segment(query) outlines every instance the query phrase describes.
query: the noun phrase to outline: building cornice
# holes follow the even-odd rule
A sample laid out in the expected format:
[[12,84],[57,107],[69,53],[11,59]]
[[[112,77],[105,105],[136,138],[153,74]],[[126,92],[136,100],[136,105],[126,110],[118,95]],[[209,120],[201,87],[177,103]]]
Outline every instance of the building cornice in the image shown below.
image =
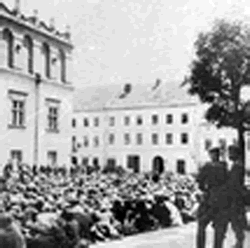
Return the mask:
[[180,104],[171,104],[151,105],[133,106],[134,105],[123,107],[105,107],[93,109],[87,109],[79,110],[75,110],[74,113],[87,112],[95,112],[114,111],[121,111],[132,110],[132,111],[149,109],[162,108],[175,108],[192,107],[200,105],[197,103],[182,103]]
[[57,42],[61,43],[71,49],[75,48],[74,47],[69,38],[66,38],[66,33],[60,33],[59,31],[52,29],[47,26],[45,22],[38,20],[37,19],[37,23],[33,22],[33,17],[26,17],[22,14],[18,15],[15,14],[15,11],[11,11],[6,5],[0,2],[0,19],[5,19],[14,23],[14,24],[30,30],[31,31],[39,34]]
[[[17,69],[12,69],[0,66],[0,72],[2,73],[6,73],[10,75],[14,75],[27,80],[31,81],[35,81],[35,74],[31,74],[25,73],[24,72]],[[74,89],[74,87],[72,85],[66,84],[61,83],[53,81],[54,80],[49,80],[45,78],[41,78],[42,82],[43,85],[43,83],[49,85],[50,85],[63,89],[73,91]]]

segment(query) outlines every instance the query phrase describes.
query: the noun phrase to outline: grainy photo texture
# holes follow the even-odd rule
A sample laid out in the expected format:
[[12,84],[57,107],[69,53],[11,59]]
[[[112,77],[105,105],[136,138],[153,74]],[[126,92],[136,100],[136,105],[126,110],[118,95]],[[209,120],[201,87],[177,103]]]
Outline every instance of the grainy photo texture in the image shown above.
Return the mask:
[[250,248],[250,2],[242,0],[73,0],[1,0],[0,5],[0,215],[0,248],[181,248]]

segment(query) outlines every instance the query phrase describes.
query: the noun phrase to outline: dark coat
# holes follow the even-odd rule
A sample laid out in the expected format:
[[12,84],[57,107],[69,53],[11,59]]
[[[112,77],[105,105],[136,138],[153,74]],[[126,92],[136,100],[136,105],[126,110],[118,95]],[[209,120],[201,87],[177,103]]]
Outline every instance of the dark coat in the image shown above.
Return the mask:
[[5,214],[1,214],[0,217],[0,247],[7,248],[25,248],[26,246],[25,240],[21,232],[21,231],[14,221],[11,218],[11,217]]

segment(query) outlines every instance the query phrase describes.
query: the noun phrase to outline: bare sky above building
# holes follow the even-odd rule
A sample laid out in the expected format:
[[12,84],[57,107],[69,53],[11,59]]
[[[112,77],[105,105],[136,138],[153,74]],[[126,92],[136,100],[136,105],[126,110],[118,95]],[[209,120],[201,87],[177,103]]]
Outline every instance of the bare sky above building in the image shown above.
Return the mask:
[[[103,84],[112,82],[121,83],[144,83],[154,82],[157,77],[165,81],[182,81],[193,56],[193,44],[198,32],[209,28],[215,18],[224,17],[232,19],[243,19],[250,22],[250,2],[242,0],[209,0],[205,1],[197,0],[41,0],[20,0],[22,12],[28,15],[33,13],[33,9],[38,9],[40,18],[47,21],[54,16],[56,25],[60,29],[64,29],[67,24],[71,25],[72,39],[75,46],[74,55],[74,85],[79,88],[92,84]],[[13,7],[15,0],[3,0],[9,7]]]

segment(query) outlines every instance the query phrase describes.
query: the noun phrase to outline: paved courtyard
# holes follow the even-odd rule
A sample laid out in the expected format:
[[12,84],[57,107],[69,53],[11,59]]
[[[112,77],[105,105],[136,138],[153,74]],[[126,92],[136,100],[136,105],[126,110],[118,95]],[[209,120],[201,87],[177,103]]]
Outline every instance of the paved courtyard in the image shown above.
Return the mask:
[[[134,236],[128,237],[120,241],[116,241],[103,243],[92,246],[91,248],[151,248],[195,248],[195,242],[196,223],[192,223],[181,228],[180,227],[168,229],[161,230],[154,232],[147,233]],[[229,230],[227,236],[225,243],[224,248],[231,248],[234,243],[234,235],[231,230]],[[210,226],[208,229],[207,247],[210,248],[212,247],[213,235],[213,231]],[[247,234],[247,237],[244,248],[250,247],[250,230]]]

